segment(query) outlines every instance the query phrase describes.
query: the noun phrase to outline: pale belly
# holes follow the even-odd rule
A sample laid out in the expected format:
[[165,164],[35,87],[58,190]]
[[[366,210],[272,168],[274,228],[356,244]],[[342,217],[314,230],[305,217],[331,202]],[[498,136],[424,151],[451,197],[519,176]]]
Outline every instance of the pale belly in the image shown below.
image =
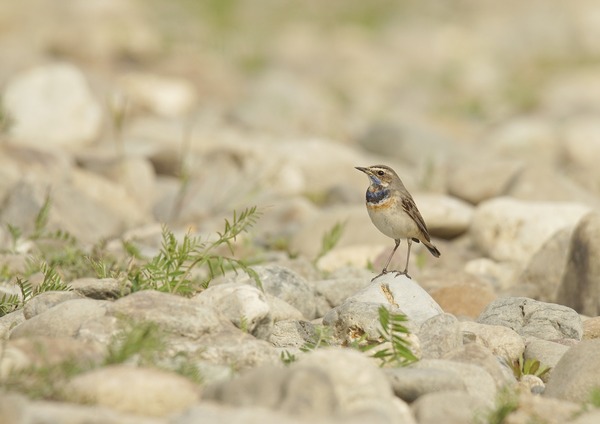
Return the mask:
[[414,221],[405,213],[400,209],[396,209],[396,211],[392,212],[388,209],[367,207],[369,215],[374,225],[384,234],[389,237],[394,239],[413,238],[421,239],[421,236],[418,227]]

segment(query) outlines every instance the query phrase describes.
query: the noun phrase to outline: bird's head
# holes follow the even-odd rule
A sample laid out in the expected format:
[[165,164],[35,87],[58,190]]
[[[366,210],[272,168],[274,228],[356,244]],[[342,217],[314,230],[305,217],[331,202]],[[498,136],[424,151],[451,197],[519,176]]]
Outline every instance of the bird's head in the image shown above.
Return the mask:
[[364,167],[357,167],[355,168],[365,173],[369,177],[371,185],[380,186],[385,188],[390,186],[395,180],[399,180],[399,178],[395,171],[389,167],[384,165],[374,165],[376,166]]

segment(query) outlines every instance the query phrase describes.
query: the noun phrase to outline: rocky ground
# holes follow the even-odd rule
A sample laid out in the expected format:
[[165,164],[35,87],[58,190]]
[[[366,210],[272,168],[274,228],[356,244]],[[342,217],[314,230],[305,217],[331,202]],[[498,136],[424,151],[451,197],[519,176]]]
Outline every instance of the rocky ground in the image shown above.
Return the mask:
[[[0,223],[0,422],[5,423],[354,423],[596,423],[600,421],[600,117],[600,8],[591,0],[531,2],[338,0],[283,3],[274,0],[194,1],[134,0],[70,1],[27,0],[0,3],[0,91]],[[374,228],[363,205],[367,179],[354,166],[392,165],[410,189],[442,255],[438,260],[414,244],[410,267],[412,279],[390,274],[372,281],[394,245]],[[382,336],[381,305],[391,314],[405,313],[408,333],[402,336],[418,360],[406,365],[372,356],[394,346]],[[393,262],[394,269],[404,267],[404,242]]]

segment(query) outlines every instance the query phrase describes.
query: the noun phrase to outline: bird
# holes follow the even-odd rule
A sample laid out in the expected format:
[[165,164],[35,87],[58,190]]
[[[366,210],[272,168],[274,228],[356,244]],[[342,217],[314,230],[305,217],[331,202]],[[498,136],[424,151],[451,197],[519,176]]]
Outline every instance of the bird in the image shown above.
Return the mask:
[[[436,259],[441,255],[440,251],[433,245],[426,225],[412,197],[395,171],[388,166],[381,165],[366,167],[354,167],[369,177],[370,184],[366,192],[366,207],[371,220],[378,230],[395,241],[395,246],[380,274],[373,278],[372,281],[389,272],[395,272],[396,276],[401,275],[411,278],[408,272],[408,266],[412,242],[421,242]],[[406,239],[408,244],[406,263],[404,271],[387,271],[391,260],[399,246],[402,239]]]

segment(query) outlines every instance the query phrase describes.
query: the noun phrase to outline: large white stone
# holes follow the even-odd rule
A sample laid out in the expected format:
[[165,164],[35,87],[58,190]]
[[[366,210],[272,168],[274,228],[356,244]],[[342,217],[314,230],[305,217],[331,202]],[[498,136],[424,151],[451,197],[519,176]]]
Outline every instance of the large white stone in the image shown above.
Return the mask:
[[98,136],[102,122],[102,108],[91,92],[83,73],[71,64],[58,63],[34,68],[17,75],[7,84],[3,97],[4,106],[12,121],[10,132],[13,137],[21,142],[42,147],[82,145]]
[[[428,293],[414,280],[402,275],[396,277],[395,273],[391,272],[377,278],[367,287],[348,298],[347,302],[379,303],[389,305],[395,304],[410,320],[419,325],[431,317],[444,313],[442,309]],[[390,292],[393,298],[386,297],[386,292]]]
[[565,228],[573,228],[584,214],[588,213],[590,208],[581,204],[562,202],[531,202],[503,197],[484,202],[476,208],[470,232],[475,244],[487,255],[499,261],[526,263],[537,250],[550,238],[557,232]]

